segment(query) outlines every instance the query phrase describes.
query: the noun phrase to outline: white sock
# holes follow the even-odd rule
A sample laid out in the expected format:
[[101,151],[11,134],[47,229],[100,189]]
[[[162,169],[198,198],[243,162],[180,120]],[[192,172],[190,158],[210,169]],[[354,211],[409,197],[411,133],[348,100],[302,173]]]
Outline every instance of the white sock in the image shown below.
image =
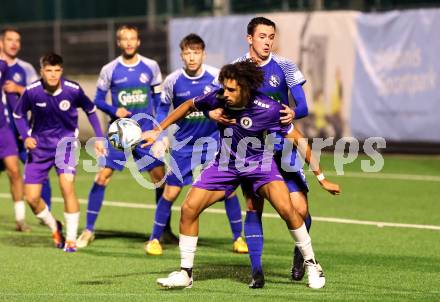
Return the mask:
[[38,219],[42,220],[51,230],[53,234],[56,230],[57,232],[57,226],[55,218],[53,216],[46,206],[45,206],[44,210],[37,214],[36,215]]
[[71,241],[75,242],[76,241],[78,228],[79,222],[80,212],[74,213],[66,213],[65,211],[64,215],[66,224],[66,241]]
[[15,218],[16,222],[19,223],[23,223],[25,219],[25,215],[26,205],[24,201],[16,201],[18,202],[14,202]]
[[197,249],[197,245],[198,237],[196,236],[188,236],[181,234],[179,236],[179,244],[181,259],[181,267],[184,268],[193,268],[193,264],[196,250]]
[[307,260],[313,259],[314,261],[314,253],[311,242],[311,238],[307,231],[305,224],[303,222],[303,225],[297,229],[293,230],[290,230],[291,235],[294,240],[304,259]]

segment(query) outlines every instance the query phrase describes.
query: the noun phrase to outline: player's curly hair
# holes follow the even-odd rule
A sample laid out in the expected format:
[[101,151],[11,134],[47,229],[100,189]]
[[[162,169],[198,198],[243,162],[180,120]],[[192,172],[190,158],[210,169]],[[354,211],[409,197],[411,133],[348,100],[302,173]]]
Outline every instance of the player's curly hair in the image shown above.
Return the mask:
[[264,73],[263,69],[259,67],[255,62],[250,59],[245,61],[244,61],[226,65],[221,68],[219,75],[219,79],[220,83],[224,83],[225,79],[236,80],[241,89],[241,95],[243,99],[249,99],[251,95],[253,90],[257,90],[262,84],[264,80]]

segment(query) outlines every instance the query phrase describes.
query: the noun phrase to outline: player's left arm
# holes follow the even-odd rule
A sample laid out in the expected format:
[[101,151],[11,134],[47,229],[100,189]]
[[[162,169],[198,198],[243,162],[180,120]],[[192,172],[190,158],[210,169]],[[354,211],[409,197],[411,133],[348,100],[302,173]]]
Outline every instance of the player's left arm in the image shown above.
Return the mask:
[[78,96],[78,103],[79,105],[86,114],[91,125],[94,130],[96,137],[104,137],[97,113],[96,106],[84,92],[81,87],[80,89],[79,87]]
[[284,106],[285,108],[280,112],[284,114],[280,120],[285,124],[290,124],[293,119],[299,119],[304,117],[308,115],[308,108],[306,99],[304,91],[302,86],[306,81],[303,75],[299,69],[298,69],[297,65],[290,61],[285,60],[280,66],[283,71],[286,81],[289,90],[292,96],[295,103],[295,108],[289,108],[288,106]]
[[[97,113],[95,104],[94,104],[81,88],[80,88],[78,93],[78,97],[79,105],[86,114],[89,121],[94,131],[97,138],[103,138],[104,136],[99,119]],[[105,148],[104,143],[102,139],[97,139],[95,142],[95,152],[97,156],[105,155]]]
[[321,167],[320,167],[318,159],[313,155],[312,150],[306,138],[291,124],[290,128],[285,136],[290,141],[296,145],[299,152],[313,172],[322,187],[330,193],[333,194],[339,194],[341,191],[339,185],[331,182],[326,179],[323,172]]
[[160,68],[157,62],[153,61],[152,69],[153,77],[150,84],[151,86],[152,98],[154,110],[157,114],[161,101],[162,87],[162,76]]

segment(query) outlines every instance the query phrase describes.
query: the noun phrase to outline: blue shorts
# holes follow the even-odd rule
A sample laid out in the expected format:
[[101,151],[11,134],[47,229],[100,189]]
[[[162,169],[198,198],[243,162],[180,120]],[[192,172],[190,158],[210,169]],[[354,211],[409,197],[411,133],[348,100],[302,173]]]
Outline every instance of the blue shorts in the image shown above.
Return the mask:
[[[151,153],[151,147],[141,148],[139,144],[138,146],[130,152],[127,156],[132,155],[137,165],[139,172],[150,171],[156,167],[160,166],[164,166],[163,161],[154,157]],[[107,150],[108,154],[99,158],[98,161],[100,167],[109,168],[113,170],[121,171],[124,169],[127,159],[124,151],[120,151],[114,148],[107,139],[108,146]]]
[[193,151],[192,146],[187,146],[177,151],[171,149],[170,156],[170,169],[167,175],[166,182],[167,185],[181,187],[192,184],[193,180],[193,171],[199,166],[205,167],[208,164],[214,159],[217,149],[209,149],[205,148],[196,150]]
[[[280,172],[290,192],[303,192],[307,193],[309,190],[308,184],[305,176],[304,171],[302,168],[302,163],[294,149],[294,152],[290,155],[283,159],[280,152],[275,153],[274,158]],[[291,166],[291,169],[287,170],[284,169],[288,166]]]

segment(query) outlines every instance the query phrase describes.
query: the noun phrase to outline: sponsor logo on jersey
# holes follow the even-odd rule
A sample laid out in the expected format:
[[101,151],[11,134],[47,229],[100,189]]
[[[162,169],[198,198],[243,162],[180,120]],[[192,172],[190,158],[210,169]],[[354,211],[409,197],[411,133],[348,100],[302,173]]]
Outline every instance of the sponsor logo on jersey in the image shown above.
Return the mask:
[[197,84],[200,82],[196,80],[194,80],[190,83],[193,84]]
[[141,73],[139,78],[140,82],[145,84],[146,83],[149,81],[149,76],[145,73]]
[[183,92],[176,92],[176,96],[179,97],[187,97],[192,93],[189,91],[185,91]]
[[128,88],[121,90],[118,94],[118,101],[119,105],[124,107],[127,108],[142,108],[146,107],[148,99],[148,91],[147,87],[139,87],[137,88]]
[[240,120],[240,124],[243,128],[248,129],[252,126],[253,123],[251,118],[247,117],[242,117]]
[[22,76],[18,73],[14,73],[13,77],[12,77],[15,82],[21,82],[22,80]]
[[[126,77],[123,78],[114,80],[114,82],[113,80],[114,84],[118,84],[123,83],[128,81],[128,78]],[[103,86],[105,85],[105,81],[103,79],[101,85]]]
[[266,109],[270,107],[270,105],[264,103],[258,100],[254,100],[254,104],[255,104],[260,107],[265,108],[266,108]]
[[45,102],[37,102],[36,105],[38,107],[42,107],[43,108],[47,106],[47,103]]
[[59,106],[60,110],[65,111],[69,110],[71,106],[71,104],[69,100],[62,100],[59,104]]
[[278,87],[279,86],[281,82],[279,77],[277,76],[279,75],[272,74],[269,79],[269,82],[270,86],[274,87]]

